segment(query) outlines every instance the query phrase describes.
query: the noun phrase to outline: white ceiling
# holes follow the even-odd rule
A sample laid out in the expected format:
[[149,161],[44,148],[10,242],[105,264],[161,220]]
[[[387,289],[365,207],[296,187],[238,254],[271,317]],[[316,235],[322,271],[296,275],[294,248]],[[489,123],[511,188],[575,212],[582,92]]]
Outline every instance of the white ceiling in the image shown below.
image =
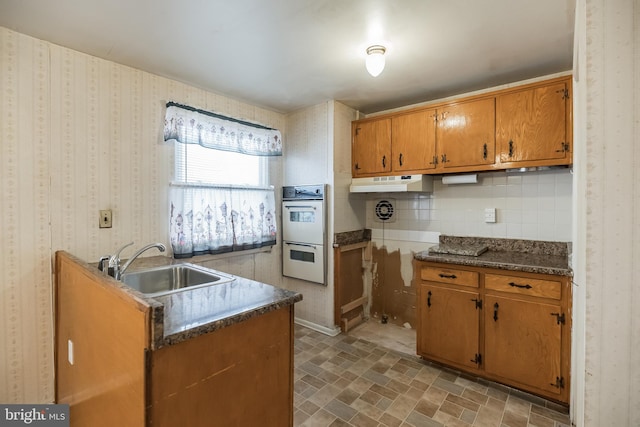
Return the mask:
[[[288,112],[334,99],[367,113],[439,98],[572,69],[575,0],[133,0],[0,0],[0,25],[60,45],[281,112]],[[364,70],[365,48],[373,43],[387,46],[387,66],[380,76],[373,78]]]

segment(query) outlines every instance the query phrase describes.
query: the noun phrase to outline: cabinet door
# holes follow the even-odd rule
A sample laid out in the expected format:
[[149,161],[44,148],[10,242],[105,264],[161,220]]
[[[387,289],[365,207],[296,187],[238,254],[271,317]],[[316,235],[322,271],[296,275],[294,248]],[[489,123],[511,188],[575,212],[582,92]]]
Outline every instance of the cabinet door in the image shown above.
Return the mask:
[[419,306],[418,347],[418,353],[427,357],[432,357],[441,361],[451,362],[468,367],[477,368],[476,356],[479,352],[479,330],[480,310],[476,308],[476,302],[479,298],[478,292],[445,288],[422,283],[420,287]]
[[561,378],[561,334],[562,326],[553,313],[562,314],[560,305],[527,301],[495,296],[486,296],[484,308],[485,314],[485,352],[483,361],[486,372],[559,395],[561,390],[557,383]]
[[392,157],[393,155],[392,167],[393,171],[406,172],[431,169],[435,168],[435,110],[428,110],[414,113],[397,116],[392,118]]
[[566,159],[567,163],[571,163],[571,151],[566,123],[568,103],[568,88],[566,83],[561,82],[555,84],[516,92],[498,96],[496,100],[496,134],[497,142],[500,152],[500,161],[504,163]]
[[439,159],[444,169],[458,167],[482,165],[487,165],[495,163],[495,98],[489,98],[447,106],[438,111],[437,140]]
[[366,122],[354,122],[352,126],[353,138],[352,152],[353,156],[353,176],[390,172],[391,170],[391,119],[382,119]]

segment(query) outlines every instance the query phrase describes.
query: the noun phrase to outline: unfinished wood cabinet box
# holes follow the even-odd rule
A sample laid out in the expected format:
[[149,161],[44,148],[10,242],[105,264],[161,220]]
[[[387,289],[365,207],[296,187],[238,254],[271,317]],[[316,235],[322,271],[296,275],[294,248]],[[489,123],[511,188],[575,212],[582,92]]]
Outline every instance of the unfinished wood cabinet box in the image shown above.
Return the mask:
[[418,307],[417,350],[420,356],[473,374],[527,391],[564,404],[569,402],[571,306],[571,282],[569,277],[472,267],[421,261],[416,261],[414,279],[418,285]]
[[367,304],[368,300],[364,293],[363,271],[362,264],[363,252],[370,243],[366,241],[347,245],[340,246],[334,248],[334,316],[335,324],[340,325],[342,332],[346,332],[364,321],[364,306]]

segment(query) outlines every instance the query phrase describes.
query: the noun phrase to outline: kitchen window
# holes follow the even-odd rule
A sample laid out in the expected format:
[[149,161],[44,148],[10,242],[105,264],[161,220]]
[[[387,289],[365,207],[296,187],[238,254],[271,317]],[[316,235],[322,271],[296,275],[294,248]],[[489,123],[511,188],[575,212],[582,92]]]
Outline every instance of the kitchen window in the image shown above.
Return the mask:
[[164,139],[175,143],[175,178],[170,188],[170,240],[175,258],[185,258],[203,254],[213,254],[271,246],[276,243],[276,217],[274,188],[268,185],[268,156],[281,156],[282,150],[280,134],[277,130],[174,103],[168,103],[165,122]]
[[175,143],[175,181],[181,183],[221,185],[241,185],[263,187],[268,186],[268,164],[267,157],[248,155],[234,152],[205,148],[197,144],[187,144]]

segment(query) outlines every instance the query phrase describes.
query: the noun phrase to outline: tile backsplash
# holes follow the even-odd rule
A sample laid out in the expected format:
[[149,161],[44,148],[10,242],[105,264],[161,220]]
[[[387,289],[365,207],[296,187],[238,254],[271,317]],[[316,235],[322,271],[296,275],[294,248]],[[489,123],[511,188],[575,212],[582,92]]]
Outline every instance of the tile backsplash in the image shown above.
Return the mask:
[[[477,184],[443,185],[440,177],[434,178],[434,193],[387,193],[367,196],[366,221],[367,228],[391,230],[432,231],[444,234],[557,241],[570,241],[572,225],[572,174],[570,168],[520,173],[508,173],[504,171],[479,173]],[[392,199],[395,203],[395,222],[379,223],[375,218],[375,204],[382,199]],[[496,223],[485,223],[485,208],[496,208]]]

